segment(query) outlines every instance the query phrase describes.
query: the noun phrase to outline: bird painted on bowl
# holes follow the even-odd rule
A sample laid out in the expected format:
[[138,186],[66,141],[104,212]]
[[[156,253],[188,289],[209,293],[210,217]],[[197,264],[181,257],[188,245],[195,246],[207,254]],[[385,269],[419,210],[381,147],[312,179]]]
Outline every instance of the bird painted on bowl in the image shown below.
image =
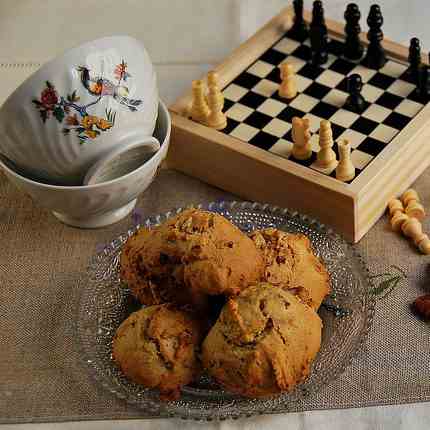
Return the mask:
[[80,72],[81,81],[83,85],[91,95],[102,97],[107,96],[113,97],[116,101],[130,109],[132,111],[136,111],[138,106],[142,105],[142,100],[128,98],[129,90],[126,85],[121,85],[121,83],[116,84],[105,78],[96,76],[96,77],[90,75],[90,69],[84,66],[80,66],[76,69]]

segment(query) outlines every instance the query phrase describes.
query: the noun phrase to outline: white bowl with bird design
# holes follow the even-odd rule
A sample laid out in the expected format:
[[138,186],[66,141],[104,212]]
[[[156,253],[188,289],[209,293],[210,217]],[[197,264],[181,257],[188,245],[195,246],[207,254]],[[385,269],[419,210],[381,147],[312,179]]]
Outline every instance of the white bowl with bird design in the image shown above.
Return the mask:
[[0,153],[9,159],[31,178],[53,184],[81,186],[86,173],[91,166],[111,151],[147,141],[152,136],[157,116],[158,104],[158,89],[155,71],[147,51],[141,42],[129,36],[112,36],[92,41],[70,50],[43,66],[14,91],[0,109]]
[[76,187],[72,186],[57,186],[34,181],[21,174],[15,166],[0,156],[0,166],[10,181],[27,194],[31,196],[35,203],[51,211],[61,221],[66,224],[82,228],[97,228],[106,226],[119,221],[130,213],[135,206],[137,197],[150,185],[155,176],[160,165],[167,155],[170,140],[171,126],[171,118],[165,105],[160,100],[154,136],[161,142],[160,150],[147,161],[133,171],[115,179],[97,184]]

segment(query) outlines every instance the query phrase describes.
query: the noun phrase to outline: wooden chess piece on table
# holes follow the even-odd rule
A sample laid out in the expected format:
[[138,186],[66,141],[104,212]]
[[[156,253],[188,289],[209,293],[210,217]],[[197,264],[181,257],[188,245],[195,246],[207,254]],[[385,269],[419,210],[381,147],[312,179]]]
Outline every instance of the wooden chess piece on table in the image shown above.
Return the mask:
[[310,142],[311,136],[309,129],[310,125],[309,118],[302,119],[298,117],[293,117],[292,122],[292,136],[294,144],[292,150],[292,156],[296,159],[301,160],[305,160],[310,158],[312,154],[312,150]]
[[205,96],[205,90],[204,86],[203,81],[199,80],[194,80],[192,83],[192,102],[190,110],[190,115],[193,120],[202,124],[206,124],[209,116],[209,108],[206,101]]
[[287,63],[285,63],[280,65],[282,83],[281,84],[278,92],[280,97],[287,98],[285,99],[290,99],[294,98],[297,94],[297,87],[295,73],[294,69],[292,65]]
[[317,167],[325,169],[335,169],[338,163],[336,158],[336,154],[332,148],[334,143],[332,134],[331,125],[328,120],[322,120],[320,124],[319,138],[319,142],[320,150],[317,155],[317,159],[316,163]]
[[404,235],[409,238],[413,240],[414,243],[423,254],[430,254],[430,239],[427,234],[423,233],[422,226],[419,220],[415,218],[409,217],[402,225],[401,229]]
[[352,180],[355,176],[355,167],[351,160],[351,146],[348,140],[344,139],[338,143],[339,157],[339,161],[338,165],[336,169],[336,178],[343,182],[347,182]]
[[421,221],[425,218],[425,210],[421,203],[420,204],[420,199],[417,192],[413,189],[409,189],[404,193],[401,198],[402,202],[405,207],[405,212],[409,217],[413,217]]
[[409,217],[405,214],[405,210],[402,202],[398,199],[392,199],[388,204],[389,214],[390,218],[390,223],[393,231],[400,232],[402,225]]

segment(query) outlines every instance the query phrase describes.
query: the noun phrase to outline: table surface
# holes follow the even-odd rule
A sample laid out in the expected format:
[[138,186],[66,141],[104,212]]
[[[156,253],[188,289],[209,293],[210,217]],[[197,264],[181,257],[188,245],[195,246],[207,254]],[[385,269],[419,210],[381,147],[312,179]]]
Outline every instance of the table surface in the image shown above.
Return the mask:
[[[284,0],[218,0],[214,2],[207,0],[131,0],[115,1],[76,0],[72,2],[64,0],[44,0],[42,8],[37,0],[3,0],[0,4],[0,39],[4,41],[0,55],[0,103],[4,100],[16,86],[43,63],[65,50],[87,40],[112,34],[129,34],[144,41],[157,70],[161,98],[168,103],[172,102],[189,87],[191,80],[200,76],[224,58],[232,49],[251,35],[272,16],[288,3]],[[172,420],[144,420],[77,422],[46,424],[6,425],[1,428],[37,430],[42,429],[163,429],[167,430],[180,428],[193,429],[208,428],[239,429],[281,428],[298,429],[344,429],[347,425],[351,430],[388,428],[393,429],[430,429],[430,403],[334,411],[320,411],[261,417],[217,424],[203,424]],[[430,45],[430,9],[425,8],[421,0],[379,0],[386,21],[383,28],[386,37],[405,44],[414,36],[419,37],[424,49]],[[327,17],[341,20],[347,1],[332,0],[325,2]],[[372,1],[356,1],[365,17]],[[309,8],[312,2],[308,0],[304,4]],[[366,28],[365,21],[362,17],[362,28]]]

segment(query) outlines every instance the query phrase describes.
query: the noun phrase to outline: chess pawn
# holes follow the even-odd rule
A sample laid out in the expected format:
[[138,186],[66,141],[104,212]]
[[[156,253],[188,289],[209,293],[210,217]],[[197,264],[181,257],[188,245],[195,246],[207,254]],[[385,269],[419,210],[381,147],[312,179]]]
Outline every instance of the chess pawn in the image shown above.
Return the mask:
[[219,102],[222,106],[221,110],[222,109],[224,108],[224,97],[219,87],[219,78],[218,73],[214,71],[210,71],[208,74],[207,78],[208,88],[212,87],[216,88],[216,93],[219,99]]
[[293,0],[294,14],[294,22],[292,27],[288,33],[289,36],[303,42],[307,38],[308,34],[308,29],[303,17],[303,0]]
[[364,59],[364,65],[369,68],[374,69],[379,69],[383,67],[387,61],[386,55],[381,43],[384,37],[381,28],[383,24],[383,17],[379,6],[375,4],[371,6],[367,21],[369,28],[367,35],[367,38],[369,42],[366,55]]
[[344,56],[349,59],[354,60],[360,60],[363,54],[364,49],[359,37],[361,30],[359,22],[361,17],[361,13],[356,3],[351,3],[347,5],[347,7],[344,16],[346,22],[345,29],[346,40],[345,41]]
[[302,119],[298,117],[293,117],[292,122],[292,136],[294,144],[292,150],[292,156],[296,159],[301,160],[305,160],[310,158],[312,154],[312,148],[310,142],[311,135],[309,130],[310,126],[309,119]]
[[412,240],[417,247],[421,241],[425,240],[427,235],[423,234],[422,225],[416,218],[407,217],[409,218],[403,222],[401,229],[404,235]]
[[227,119],[226,115],[222,111],[223,104],[221,99],[219,97],[219,92],[216,87],[212,86],[209,90],[207,97],[208,104],[210,111],[210,113],[207,119],[207,123],[210,127],[215,129],[220,130],[224,129],[227,125]]
[[333,140],[331,126],[329,120],[322,120],[320,124],[319,141],[320,150],[317,155],[317,160],[316,162],[317,166],[326,169],[334,169],[337,165],[336,153],[332,150],[333,144]]
[[336,169],[336,178],[341,181],[346,182],[351,181],[355,176],[355,167],[351,160],[351,147],[349,142],[345,139],[344,139],[338,143],[339,155],[339,161],[338,165]]
[[402,201],[398,199],[393,199],[389,201],[388,206],[389,214],[391,218],[399,212],[404,213],[405,211]]
[[419,75],[419,71],[421,63],[421,51],[420,42],[418,38],[415,37],[410,40],[409,52],[408,57],[409,64],[410,66],[408,72],[413,79],[417,83]]
[[403,212],[397,211],[393,216],[391,219],[390,223],[393,231],[400,232],[401,232],[402,228],[404,222],[410,218],[404,213]]
[[418,248],[422,254],[429,255],[430,253],[430,240],[427,234],[425,234],[421,241],[418,244]]
[[414,243],[422,253],[427,255],[430,254],[430,240],[427,234],[423,233],[421,223],[415,218],[408,218],[403,224],[401,228],[405,236],[412,239]]
[[408,216],[415,218],[419,220],[423,220],[425,216],[425,211],[424,207],[420,203],[420,199],[416,191],[412,189],[409,189],[403,194],[401,198],[404,206],[406,207],[405,211]]
[[280,66],[281,72],[281,76],[282,82],[279,89],[279,96],[288,99],[294,98],[297,94],[297,87],[294,69],[292,65],[287,63],[285,63]]
[[209,115],[209,108],[205,99],[204,88],[203,81],[199,80],[194,80],[192,83],[192,104],[190,110],[190,115],[193,120],[205,124]]

